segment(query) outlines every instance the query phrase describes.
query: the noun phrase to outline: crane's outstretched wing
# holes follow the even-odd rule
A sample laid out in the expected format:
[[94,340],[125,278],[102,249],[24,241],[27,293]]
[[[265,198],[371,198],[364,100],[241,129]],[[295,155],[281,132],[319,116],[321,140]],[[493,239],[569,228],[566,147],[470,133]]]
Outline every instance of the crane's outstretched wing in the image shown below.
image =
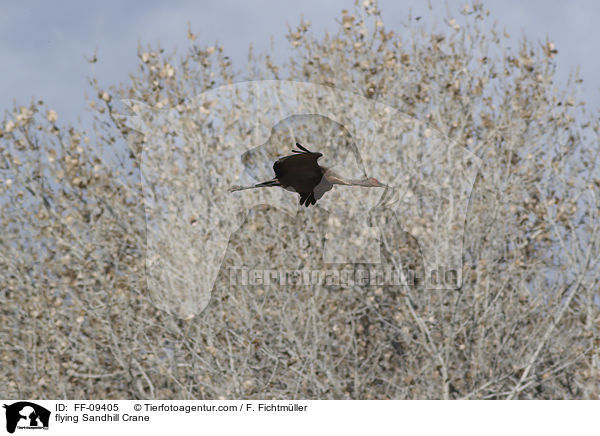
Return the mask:
[[316,204],[316,200],[317,201],[315,197],[314,192],[310,192],[308,193],[299,193],[300,195],[300,205],[304,205],[307,207],[312,204],[312,205]]
[[321,153],[304,152],[299,154],[291,155],[281,158],[274,163],[273,169],[278,180],[285,186],[291,186],[298,192],[310,192],[320,181],[322,177],[322,171],[317,162],[322,155]]
[[296,143],[296,146],[302,151],[296,150],[292,150],[293,153],[312,153],[312,152],[305,148],[305,147],[298,143]]
[[299,193],[300,197],[300,204],[307,206],[316,203],[314,190],[319,184],[323,177],[323,173],[322,169],[317,162],[322,155],[321,153],[314,153],[307,150],[299,144],[296,145],[303,150],[299,151],[294,150],[296,154],[283,157],[274,163],[273,168],[277,179],[284,188],[293,190]]

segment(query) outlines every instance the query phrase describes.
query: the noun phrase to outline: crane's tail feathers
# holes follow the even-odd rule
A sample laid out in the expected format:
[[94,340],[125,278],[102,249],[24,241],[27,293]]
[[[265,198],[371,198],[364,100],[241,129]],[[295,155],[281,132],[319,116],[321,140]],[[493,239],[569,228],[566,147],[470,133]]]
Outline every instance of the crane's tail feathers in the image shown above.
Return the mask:
[[229,193],[244,190],[257,188],[268,187],[281,186],[280,182],[276,179],[273,179],[268,181],[256,184],[257,185],[247,186],[245,187],[237,185],[232,185],[229,189]]

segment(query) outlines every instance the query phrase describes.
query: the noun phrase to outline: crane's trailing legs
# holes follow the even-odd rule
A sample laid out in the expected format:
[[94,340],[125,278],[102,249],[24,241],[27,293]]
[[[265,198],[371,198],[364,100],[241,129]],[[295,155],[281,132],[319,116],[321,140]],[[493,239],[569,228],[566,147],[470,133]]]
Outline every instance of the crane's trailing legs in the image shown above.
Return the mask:
[[281,186],[280,182],[276,179],[273,179],[268,181],[260,183],[250,186],[242,187],[244,186],[234,185],[229,188],[229,192],[233,192],[250,189],[266,187],[272,187]]

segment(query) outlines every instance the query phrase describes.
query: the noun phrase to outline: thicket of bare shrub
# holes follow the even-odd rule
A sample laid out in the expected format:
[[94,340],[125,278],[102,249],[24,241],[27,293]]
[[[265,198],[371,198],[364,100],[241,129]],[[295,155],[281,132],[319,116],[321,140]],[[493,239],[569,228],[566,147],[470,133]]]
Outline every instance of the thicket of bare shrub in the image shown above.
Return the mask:
[[[316,398],[598,398],[600,394],[599,266],[600,258],[600,154],[598,120],[576,97],[577,79],[562,85],[553,80],[555,47],[549,42],[524,41],[510,50],[506,35],[491,24],[484,7],[475,3],[436,27],[409,19],[405,29],[386,29],[376,5],[368,0],[351,12],[342,12],[338,31],[322,37],[313,34],[307,21],[290,30],[291,56],[284,64],[251,53],[242,73],[235,69],[221,47],[203,47],[192,41],[188,52],[177,57],[156,47],[139,48],[139,66],[128,84],[104,90],[92,79],[93,98],[88,102],[96,120],[91,132],[67,124],[41,101],[18,107],[0,123],[0,194],[2,233],[0,237],[0,358],[3,383],[0,396],[8,398]],[[319,286],[232,286],[227,279],[226,266],[251,263],[271,268],[323,267],[318,234],[304,230],[317,227],[323,211],[311,208],[292,218],[273,207],[257,209],[234,235],[207,310],[187,320],[162,309],[149,295],[146,279],[146,233],[140,163],[145,137],[127,127],[127,112],[120,99],[135,99],[155,109],[176,108],[182,120],[195,118],[190,98],[220,85],[259,79],[288,79],[330,86],[381,101],[429,125],[482,158],[465,225],[462,289],[450,292],[428,291],[418,287],[338,288]],[[404,238],[398,223],[390,222],[386,231],[396,250],[417,249],[411,240]],[[155,133],[171,141],[169,128],[157,122]],[[215,138],[233,125],[210,126]],[[388,247],[381,247],[384,257],[393,255]]]

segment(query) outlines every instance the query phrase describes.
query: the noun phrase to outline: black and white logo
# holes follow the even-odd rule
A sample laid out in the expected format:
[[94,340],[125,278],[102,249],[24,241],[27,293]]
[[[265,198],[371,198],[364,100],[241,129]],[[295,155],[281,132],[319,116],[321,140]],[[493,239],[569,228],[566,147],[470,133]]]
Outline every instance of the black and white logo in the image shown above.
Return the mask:
[[3,406],[6,410],[6,430],[10,433],[14,433],[16,429],[48,429],[50,416],[50,411],[43,407],[31,402],[23,401]]

